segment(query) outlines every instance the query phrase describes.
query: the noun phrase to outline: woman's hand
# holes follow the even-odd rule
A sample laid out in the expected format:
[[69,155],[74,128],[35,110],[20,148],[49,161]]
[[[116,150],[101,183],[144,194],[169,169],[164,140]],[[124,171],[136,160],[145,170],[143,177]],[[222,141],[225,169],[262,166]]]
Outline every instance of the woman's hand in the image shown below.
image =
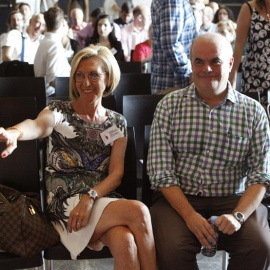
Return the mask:
[[1,127],[0,130],[0,142],[5,142],[7,147],[2,151],[1,156],[3,158],[4,158],[11,154],[17,147],[17,141],[19,137],[21,134],[19,130],[15,129],[13,129],[7,130]]
[[68,221],[68,230],[71,234],[72,232],[73,231],[78,231],[87,225],[88,220],[94,203],[94,199],[89,197],[89,195],[88,194],[84,194],[81,198],[79,202],[76,206],[70,213],[70,215]]

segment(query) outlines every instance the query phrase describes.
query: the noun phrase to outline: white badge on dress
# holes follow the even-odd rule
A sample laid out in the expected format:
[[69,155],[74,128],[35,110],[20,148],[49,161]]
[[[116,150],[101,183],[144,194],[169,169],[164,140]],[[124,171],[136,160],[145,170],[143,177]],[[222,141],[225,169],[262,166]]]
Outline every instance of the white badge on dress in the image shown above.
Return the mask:
[[117,139],[123,137],[125,137],[124,136],[118,127],[114,124],[114,125],[100,133],[100,135],[105,145],[107,145],[113,142]]

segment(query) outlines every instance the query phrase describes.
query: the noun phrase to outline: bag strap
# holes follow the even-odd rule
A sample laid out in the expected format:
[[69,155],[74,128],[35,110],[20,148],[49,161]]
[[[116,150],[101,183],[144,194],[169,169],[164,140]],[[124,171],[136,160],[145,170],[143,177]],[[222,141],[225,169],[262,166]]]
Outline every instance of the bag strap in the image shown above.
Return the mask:
[[250,10],[251,15],[253,12],[253,10],[250,3],[248,2],[245,3],[248,5],[248,6]]

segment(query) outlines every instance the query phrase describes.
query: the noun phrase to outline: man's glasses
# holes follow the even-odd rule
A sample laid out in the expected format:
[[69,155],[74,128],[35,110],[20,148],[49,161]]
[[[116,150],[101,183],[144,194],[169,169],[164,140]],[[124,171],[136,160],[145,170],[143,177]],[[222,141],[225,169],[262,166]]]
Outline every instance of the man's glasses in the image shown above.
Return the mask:
[[[102,74],[105,74],[106,72],[103,73],[91,72],[87,75],[87,77],[91,82],[95,82],[99,80]],[[81,72],[77,72],[74,77],[76,82],[80,83],[84,80],[86,75]]]

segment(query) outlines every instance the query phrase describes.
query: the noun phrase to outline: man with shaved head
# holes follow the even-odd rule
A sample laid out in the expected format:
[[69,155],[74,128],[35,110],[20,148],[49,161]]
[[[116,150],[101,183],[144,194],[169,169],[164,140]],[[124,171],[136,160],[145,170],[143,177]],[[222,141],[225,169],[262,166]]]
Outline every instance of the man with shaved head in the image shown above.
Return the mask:
[[231,46],[224,36],[214,33],[207,33],[195,38],[191,47],[190,55],[192,68],[193,84],[183,89],[177,90],[165,96],[157,106],[152,126],[148,156],[148,172],[154,193],[153,205],[151,209],[152,221],[157,253],[158,269],[174,270],[179,269],[189,270],[198,268],[196,256],[200,251],[202,246],[212,248],[208,240],[215,244],[216,234],[209,222],[210,216],[217,216],[215,223],[219,235],[218,248],[227,251],[230,257],[228,270],[246,269],[250,270],[269,269],[270,255],[270,233],[267,219],[268,213],[266,208],[261,202],[264,197],[269,195],[270,177],[270,138],[269,123],[264,109],[258,102],[232,89],[228,79],[233,63],[233,54]]

